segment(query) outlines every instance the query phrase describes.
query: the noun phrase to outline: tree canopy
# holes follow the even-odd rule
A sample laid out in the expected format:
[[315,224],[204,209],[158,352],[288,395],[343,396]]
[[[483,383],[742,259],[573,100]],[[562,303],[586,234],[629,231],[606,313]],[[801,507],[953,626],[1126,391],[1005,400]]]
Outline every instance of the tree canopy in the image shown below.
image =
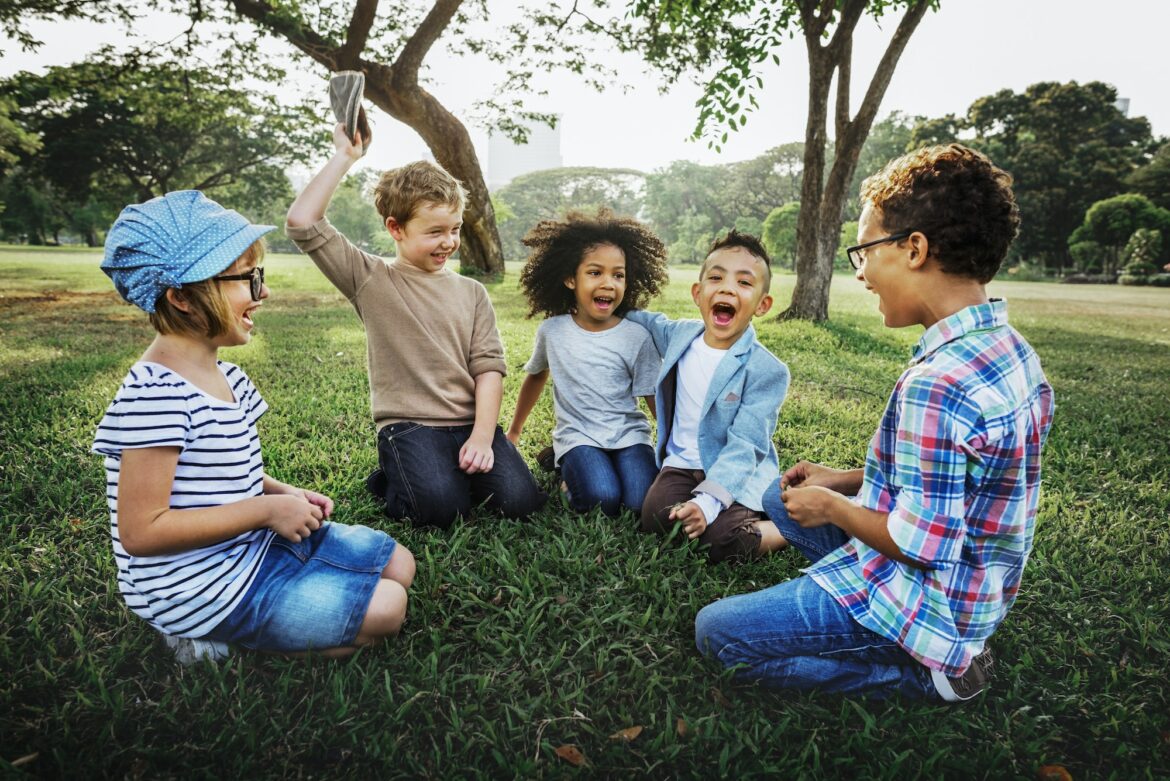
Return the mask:
[[41,188],[64,222],[94,241],[96,228],[111,219],[126,202],[144,200],[175,189],[201,189],[228,205],[251,211],[276,198],[285,199],[291,191],[283,170],[304,156],[309,145],[302,109],[281,106],[272,94],[243,88],[229,68],[175,61],[149,62],[120,58],[107,51],[78,64],[50,68],[44,75],[20,73],[0,85],[1,94],[16,107],[9,116],[25,133],[39,140],[36,149],[25,148],[11,174]]
[[1036,260],[1058,270],[1069,264],[1068,240],[1092,203],[1125,191],[1125,181],[1143,161],[1152,144],[1149,122],[1144,117],[1128,118],[1117,108],[1117,89],[1101,82],[1069,83],[1044,82],[1029,86],[1020,94],[1007,89],[976,100],[963,118],[947,117],[920,124],[914,132],[915,143],[939,143],[959,139],[985,152],[996,164],[1011,173],[1024,227],[1014,246],[1015,255]]
[[[783,41],[801,35],[809,62],[809,102],[803,156],[796,269],[798,277],[791,303],[781,316],[820,320],[827,319],[830,282],[847,198],[860,153],[902,52],[927,10],[938,5],[932,0],[722,0],[705,4],[681,0],[634,0],[625,32],[629,45],[674,79],[685,73],[698,73],[703,87],[694,135],[718,147],[747,121],[748,115],[758,104],[757,94],[763,87],[761,62],[778,62]],[[898,22],[856,112],[851,111],[852,38],[858,22],[867,14],[876,18],[897,14]],[[834,131],[832,162],[827,163],[828,123],[831,115]],[[835,84],[835,99],[830,112],[829,92]]]

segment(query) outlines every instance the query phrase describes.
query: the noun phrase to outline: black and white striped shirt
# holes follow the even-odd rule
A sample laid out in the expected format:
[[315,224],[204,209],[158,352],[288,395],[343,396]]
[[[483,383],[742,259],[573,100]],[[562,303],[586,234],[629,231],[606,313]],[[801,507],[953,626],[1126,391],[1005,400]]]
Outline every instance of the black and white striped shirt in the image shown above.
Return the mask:
[[111,516],[111,530],[120,589],[130,609],[163,633],[188,637],[201,637],[213,629],[235,608],[250,586],[274,533],[268,529],[254,530],[211,545],[179,553],[151,556],[130,556],[119,540],[117,506],[121,452],[130,448],[177,447],[181,450],[169,501],[172,510],[221,506],[263,493],[263,465],[256,423],[268,407],[245,373],[235,365],[221,361],[217,364],[231,387],[235,402],[227,402],[210,396],[167,367],[147,361],[133,365],[97,429],[92,451],[105,455],[107,498]]

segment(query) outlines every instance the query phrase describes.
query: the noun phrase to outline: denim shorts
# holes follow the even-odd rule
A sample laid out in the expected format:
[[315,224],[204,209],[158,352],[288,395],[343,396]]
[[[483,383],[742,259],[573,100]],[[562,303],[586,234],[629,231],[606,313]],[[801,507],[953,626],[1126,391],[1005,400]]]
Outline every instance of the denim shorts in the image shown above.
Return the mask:
[[284,653],[352,646],[363,621],[375,588],[396,547],[396,541],[385,533],[365,526],[339,524],[326,521],[305,540],[295,544],[278,536],[272,540],[252,584],[241,603],[206,637],[253,650]]

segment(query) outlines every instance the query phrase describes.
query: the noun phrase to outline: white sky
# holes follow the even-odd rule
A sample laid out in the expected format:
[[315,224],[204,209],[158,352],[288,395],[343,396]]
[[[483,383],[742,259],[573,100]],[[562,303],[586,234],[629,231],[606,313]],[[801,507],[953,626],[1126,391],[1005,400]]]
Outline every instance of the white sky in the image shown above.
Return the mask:
[[[942,0],[940,11],[928,13],[905,50],[878,114],[881,118],[896,110],[935,117],[950,113],[963,114],[974,100],[1004,88],[1019,91],[1038,81],[1106,81],[1130,100],[1130,116],[1147,116],[1156,135],[1170,135],[1170,95],[1165,42],[1170,25],[1170,2],[1159,0],[1115,0],[1108,4],[1083,0]],[[666,95],[658,94],[659,77],[645,74],[637,58],[613,58],[634,89],[596,94],[570,73],[542,75],[550,96],[532,101],[533,108],[560,114],[563,164],[634,168],[649,171],[682,158],[708,163],[748,159],[777,144],[804,139],[807,70],[802,39],[785,42],[779,66],[762,71],[766,85],[756,94],[761,106],[742,130],[731,135],[721,154],[687,139],[693,126],[698,88],[683,80]],[[31,28],[47,44],[34,55],[23,54],[10,42],[3,42],[0,76],[75,61],[104,40],[117,40],[117,33],[96,31],[92,25],[58,23]],[[484,64],[451,55],[440,41],[428,56],[430,91],[458,116],[466,117],[473,103],[490,85]],[[412,130],[373,109],[377,136],[363,164],[385,169],[426,155],[426,147]],[[896,20],[890,16],[883,31],[869,18],[862,21],[854,41],[854,111]],[[471,127],[485,167],[487,134]],[[506,14],[514,4],[494,3]],[[323,130],[323,153],[329,146]]]

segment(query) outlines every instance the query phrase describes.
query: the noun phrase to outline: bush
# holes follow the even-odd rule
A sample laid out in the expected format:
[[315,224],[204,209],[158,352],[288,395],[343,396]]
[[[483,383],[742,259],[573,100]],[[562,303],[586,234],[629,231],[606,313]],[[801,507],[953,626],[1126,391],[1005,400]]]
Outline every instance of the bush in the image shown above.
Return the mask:
[[1059,281],[1065,284],[1114,284],[1119,280],[1115,274],[1107,274],[1093,273],[1091,274],[1074,274],[1064,277]]
[[1159,287],[1170,287],[1170,273],[1158,273],[1147,278],[1147,281],[1150,286]]
[[1145,275],[1136,275],[1124,273],[1117,280],[1119,284],[1131,286],[1142,286],[1147,285],[1149,281],[1149,277]]

